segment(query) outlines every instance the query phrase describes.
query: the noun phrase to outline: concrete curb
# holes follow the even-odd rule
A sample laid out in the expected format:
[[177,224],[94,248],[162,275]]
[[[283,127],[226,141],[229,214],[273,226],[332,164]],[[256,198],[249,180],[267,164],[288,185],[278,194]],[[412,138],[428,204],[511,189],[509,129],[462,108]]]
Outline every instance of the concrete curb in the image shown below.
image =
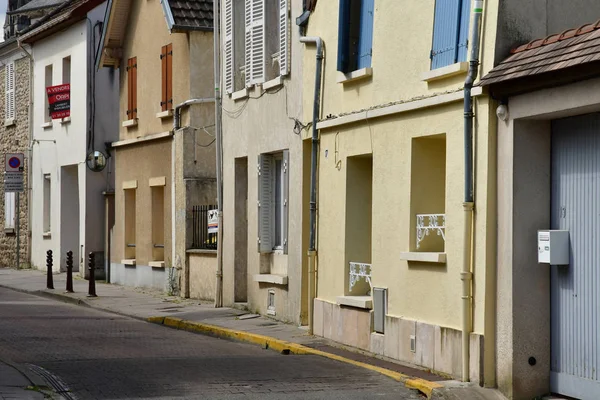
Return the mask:
[[197,322],[189,321],[173,317],[150,317],[146,321],[153,323],[166,326],[172,328],[228,339],[259,345],[266,349],[270,349],[285,354],[308,355],[314,355],[342,362],[373,371],[379,373],[402,383],[409,388],[418,390],[430,399],[433,393],[437,389],[443,388],[443,386],[437,383],[418,378],[414,378],[404,374],[384,368],[353,360],[330,353],[318,350],[295,343],[282,340],[267,336]]

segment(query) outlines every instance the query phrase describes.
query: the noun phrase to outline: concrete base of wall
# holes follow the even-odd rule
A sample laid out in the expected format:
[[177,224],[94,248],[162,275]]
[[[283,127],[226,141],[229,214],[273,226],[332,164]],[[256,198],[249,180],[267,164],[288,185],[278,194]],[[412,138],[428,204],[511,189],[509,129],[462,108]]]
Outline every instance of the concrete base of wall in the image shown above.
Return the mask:
[[189,294],[190,298],[194,298],[206,300],[214,300],[215,296],[217,261],[217,255],[215,250],[188,250],[189,286]]
[[156,268],[141,265],[131,266],[118,263],[111,263],[110,268],[111,283],[127,286],[136,287],[145,287],[168,291],[168,270],[171,268]]
[[[461,379],[461,344],[462,332],[454,329],[387,315],[385,321],[385,334],[372,332],[372,324],[371,311],[367,310],[342,306],[315,298],[314,307],[314,334],[351,346],[366,350],[376,354],[423,367],[452,376],[457,379]],[[483,335],[472,333],[470,337],[470,381],[478,383],[483,379]],[[414,338],[414,349],[411,349],[411,338]]]

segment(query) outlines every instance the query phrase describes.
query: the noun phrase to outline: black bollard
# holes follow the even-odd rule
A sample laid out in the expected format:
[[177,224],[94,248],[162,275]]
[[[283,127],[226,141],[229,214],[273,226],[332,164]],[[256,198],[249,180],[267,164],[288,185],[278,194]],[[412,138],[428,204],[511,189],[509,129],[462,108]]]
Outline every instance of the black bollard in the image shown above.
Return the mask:
[[46,260],[47,272],[47,289],[54,289],[53,284],[53,279],[52,272],[53,261],[52,250],[48,250],[46,254],[47,254]]
[[67,271],[66,288],[66,293],[72,293],[74,292],[73,287],[73,279],[72,275],[73,267],[73,253],[72,251],[68,251],[66,255],[66,267]]
[[89,278],[89,284],[88,297],[97,297],[96,293],[95,280],[95,259],[94,254],[90,251],[88,258],[88,267],[90,275]]

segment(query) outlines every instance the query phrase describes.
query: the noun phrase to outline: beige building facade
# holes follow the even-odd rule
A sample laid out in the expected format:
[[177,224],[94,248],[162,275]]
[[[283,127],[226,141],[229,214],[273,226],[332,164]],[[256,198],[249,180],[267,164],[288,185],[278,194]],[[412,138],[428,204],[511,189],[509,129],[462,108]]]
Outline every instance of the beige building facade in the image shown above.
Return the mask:
[[[192,205],[196,202],[215,202],[215,149],[211,143],[214,126],[212,18],[212,2],[200,1],[193,10],[187,2],[129,1],[116,0],[111,3],[103,36],[101,66],[119,69],[121,73],[120,96],[120,124],[119,141],[112,143],[115,159],[115,224],[112,239],[110,281],[118,284],[163,289],[170,293],[179,293],[187,287],[187,253],[192,237]],[[193,105],[177,106],[191,99],[199,100]],[[184,19],[191,12],[194,18]]]

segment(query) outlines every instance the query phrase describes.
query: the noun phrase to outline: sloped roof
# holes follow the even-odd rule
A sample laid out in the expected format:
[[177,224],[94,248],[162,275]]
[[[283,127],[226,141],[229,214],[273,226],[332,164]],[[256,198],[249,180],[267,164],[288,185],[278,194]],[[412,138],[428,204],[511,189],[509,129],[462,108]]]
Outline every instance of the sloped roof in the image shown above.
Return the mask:
[[194,30],[212,30],[213,26],[213,0],[163,0],[170,8],[172,19],[172,26],[169,26],[169,29]]
[[499,64],[480,80],[479,86],[485,86],[523,79],[538,77],[543,74],[550,74],[554,72],[563,72],[568,68],[600,61],[600,21],[592,24],[588,24],[540,39],[535,40],[511,50],[512,55]]
[[22,14],[38,10],[50,8],[58,6],[67,1],[68,0],[32,0],[32,1],[17,9],[6,13],[9,14]]

